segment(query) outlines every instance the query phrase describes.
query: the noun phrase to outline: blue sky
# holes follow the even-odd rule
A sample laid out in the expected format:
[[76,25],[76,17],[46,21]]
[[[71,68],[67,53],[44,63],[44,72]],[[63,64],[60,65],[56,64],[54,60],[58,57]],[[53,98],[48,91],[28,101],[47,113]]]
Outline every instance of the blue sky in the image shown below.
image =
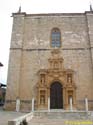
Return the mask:
[[8,66],[9,52],[11,38],[12,24],[12,17],[10,17],[12,13],[13,12],[17,12],[20,5],[22,6],[22,11],[28,13],[73,13],[80,12],[89,11],[89,8],[90,2],[93,6],[93,0],[0,0],[0,63],[1,61],[4,65],[4,67],[0,68],[0,82],[4,83],[4,84],[8,83],[6,82],[7,78],[7,70]]

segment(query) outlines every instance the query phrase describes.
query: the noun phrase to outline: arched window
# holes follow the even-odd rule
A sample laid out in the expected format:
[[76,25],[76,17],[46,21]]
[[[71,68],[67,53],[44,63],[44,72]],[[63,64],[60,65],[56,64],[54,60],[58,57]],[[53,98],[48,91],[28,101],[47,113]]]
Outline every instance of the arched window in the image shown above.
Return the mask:
[[61,47],[61,33],[59,29],[58,28],[54,28],[52,29],[51,38],[51,46],[54,47]]

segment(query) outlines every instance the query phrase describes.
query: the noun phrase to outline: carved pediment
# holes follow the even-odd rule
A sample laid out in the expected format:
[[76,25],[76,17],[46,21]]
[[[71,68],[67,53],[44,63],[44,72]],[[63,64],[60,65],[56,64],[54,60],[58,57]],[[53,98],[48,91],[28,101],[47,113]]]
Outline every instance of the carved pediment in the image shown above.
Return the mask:
[[49,67],[50,69],[54,69],[58,70],[63,68],[63,59],[64,58],[60,57],[60,51],[58,49],[54,49],[51,53],[53,55],[49,58],[48,62],[49,60]]
[[62,78],[60,79],[65,80],[65,85],[68,86],[73,86],[74,84],[73,77],[74,71],[71,69],[64,69],[63,62],[64,61],[62,57],[61,56],[60,51],[58,49],[54,49],[53,51],[52,49],[51,56],[48,60],[49,62],[49,68],[47,69],[40,69],[39,72],[39,86],[44,87],[42,86],[46,86],[49,79],[59,79]]

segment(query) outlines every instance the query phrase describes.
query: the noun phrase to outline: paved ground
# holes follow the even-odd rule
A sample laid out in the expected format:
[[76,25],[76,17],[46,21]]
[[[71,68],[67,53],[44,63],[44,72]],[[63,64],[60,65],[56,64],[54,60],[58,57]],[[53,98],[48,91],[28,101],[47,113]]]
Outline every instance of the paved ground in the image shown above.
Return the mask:
[[[92,124],[88,124],[86,123],[87,119],[86,119],[82,120],[84,119],[80,120],[76,119],[70,120],[72,119],[67,120],[63,118],[59,118],[51,117],[53,118],[49,117],[50,118],[46,117],[42,116],[43,117],[38,116],[34,116],[32,120],[30,121],[28,125],[89,125],[93,125],[93,121],[93,120],[88,120],[91,121],[92,121]],[[8,121],[12,119],[18,118],[18,117],[27,114],[25,113],[21,113],[6,111],[2,110],[1,106],[0,109],[0,125],[8,125]],[[84,123],[82,124],[81,122],[85,122],[85,124]],[[69,124],[71,123],[69,122],[75,122],[73,123]]]
[[8,111],[3,111],[1,107],[0,108],[0,125],[8,125],[8,121],[11,119],[14,119],[25,114],[26,113],[20,113]]

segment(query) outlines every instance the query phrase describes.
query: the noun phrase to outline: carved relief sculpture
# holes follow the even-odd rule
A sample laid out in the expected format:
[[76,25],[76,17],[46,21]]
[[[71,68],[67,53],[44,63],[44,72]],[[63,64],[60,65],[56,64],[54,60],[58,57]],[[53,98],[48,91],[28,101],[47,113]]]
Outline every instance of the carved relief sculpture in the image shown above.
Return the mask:
[[[49,58],[48,62],[49,60],[49,68],[47,69],[41,69],[39,72],[40,79],[39,82],[40,80],[38,87],[38,93],[37,98],[38,102],[37,107],[39,109],[48,109],[48,97],[52,96],[51,95],[50,91],[51,91],[50,87],[53,82],[61,82],[59,83],[63,86],[62,89],[63,89],[62,92],[62,101],[63,99],[62,103],[63,103],[62,105],[63,109],[69,109],[70,107],[69,102],[69,98],[72,97],[73,101],[73,107],[76,108],[76,87],[74,82],[73,77],[74,72],[73,71],[69,69],[65,69],[63,65],[63,59],[60,55],[60,51],[58,49],[54,49],[51,53],[53,55]],[[51,99],[50,102],[52,101]]]

